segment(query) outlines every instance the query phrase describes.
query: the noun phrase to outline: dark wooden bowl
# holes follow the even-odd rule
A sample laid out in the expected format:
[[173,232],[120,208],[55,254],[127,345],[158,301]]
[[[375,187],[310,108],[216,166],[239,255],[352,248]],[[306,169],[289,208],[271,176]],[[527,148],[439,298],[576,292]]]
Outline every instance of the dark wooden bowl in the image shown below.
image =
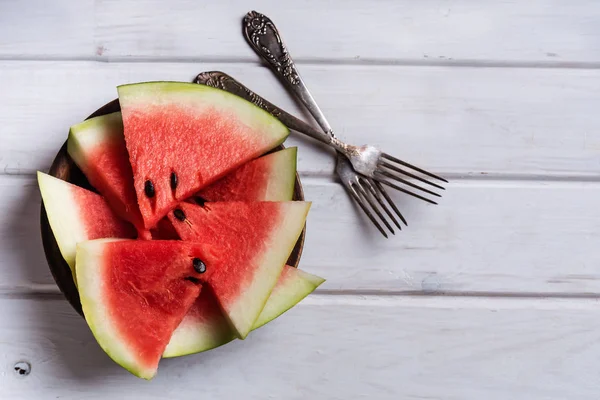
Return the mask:
[[[83,315],[78,292],[73,280],[71,270],[62,256],[48,221],[44,207],[42,203],[40,219],[42,239],[45,255],[56,284],[72,306],[79,314]],[[50,169],[49,174],[66,181],[91,190],[95,190],[89,183],[82,172],[67,153],[67,145],[65,141],[54,160]],[[287,262],[291,266],[298,267],[304,243],[306,227],[305,227],[294,248]],[[120,107],[117,98],[94,112],[87,119],[119,111]],[[297,173],[293,200],[305,200],[300,180]],[[284,149],[283,144],[274,150]]]

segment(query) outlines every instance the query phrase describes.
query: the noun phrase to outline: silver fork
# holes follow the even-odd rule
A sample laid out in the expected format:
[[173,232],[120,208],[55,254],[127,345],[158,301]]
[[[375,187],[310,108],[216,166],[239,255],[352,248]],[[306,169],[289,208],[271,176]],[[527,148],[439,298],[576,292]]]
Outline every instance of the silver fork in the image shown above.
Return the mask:
[[[370,210],[370,207],[390,231],[395,234],[392,227],[375,204],[375,200],[400,231],[401,226],[385,203],[387,202],[405,225],[408,223],[392,201],[381,184],[369,178],[356,173],[347,158],[337,151],[336,171],[343,184],[365,213],[382,234],[387,238],[386,232]],[[277,107],[248,88],[230,76],[220,71],[201,72],[193,82],[222,89],[239,96],[249,101],[268,112],[277,118],[289,128],[312,137],[324,135],[306,123]]]
[[331,127],[301,78],[293,61],[275,25],[268,17],[255,11],[251,11],[243,19],[243,31],[246,39],[255,52],[264,59],[275,73],[306,107],[326,133],[313,136],[313,137],[333,147],[349,159],[355,171],[381,184],[386,185],[430,203],[437,204],[435,201],[402,188],[397,184],[403,184],[435,197],[441,197],[438,193],[410,181],[405,178],[411,178],[436,189],[445,190],[440,184],[427,180],[423,176],[431,178],[441,182],[448,183],[446,179],[424,170],[388,154],[371,145],[356,146],[347,144],[335,137]]

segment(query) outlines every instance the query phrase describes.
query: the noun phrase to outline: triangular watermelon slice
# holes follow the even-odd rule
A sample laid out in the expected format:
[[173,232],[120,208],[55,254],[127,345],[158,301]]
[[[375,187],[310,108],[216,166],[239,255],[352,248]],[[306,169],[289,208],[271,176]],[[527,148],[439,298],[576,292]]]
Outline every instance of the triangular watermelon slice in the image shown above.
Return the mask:
[[[201,242],[214,250],[210,253],[220,261],[218,271],[224,275],[221,281],[211,285],[211,289],[228,319],[237,337],[245,338],[254,325],[279,277],[287,259],[293,248],[304,226],[307,214],[310,207],[310,202],[222,202],[206,203],[205,207],[184,202],[167,215],[181,239]],[[250,320],[247,316],[256,314],[256,318]],[[232,237],[238,238],[234,241],[227,240]]]
[[[272,288],[268,284],[270,276],[279,276],[281,268],[272,263],[253,263],[241,274],[231,270],[222,259],[223,254],[219,250],[222,246],[232,248],[239,238],[223,234],[219,248],[215,248],[209,243],[174,241],[160,241],[101,239],[78,243],[76,262],[77,281],[84,315],[98,343],[113,360],[139,377],[150,379],[155,375],[159,361],[174,331],[190,308],[200,292],[200,284],[208,286],[214,293],[221,309],[226,309],[227,320],[239,325],[240,321],[256,321],[262,308],[255,305],[270,295]],[[247,287],[242,294],[235,298],[232,290],[241,286]],[[230,291],[222,291],[223,287],[230,287]]]
[[98,238],[134,238],[136,234],[134,227],[129,223],[120,219],[112,212],[104,198],[95,193],[54,177],[38,171],[37,176],[39,187],[49,223],[62,255],[74,274],[76,247],[77,243]]
[[[227,343],[236,338],[219,306],[213,294],[208,290],[203,290],[180,324],[174,332],[162,357],[168,358],[206,351]],[[283,270],[259,317],[252,326],[252,330],[259,328],[287,311],[311,293],[326,280],[290,266],[286,266]]]
[[[159,241],[100,239],[78,244],[76,261],[77,281],[84,315],[98,343],[112,359],[138,377],[150,379],[155,375],[159,361],[173,331],[178,325],[200,292],[200,281],[210,277],[212,268],[210,255],[201,248],[201,244],[177,241]],[[195,258],[205,263],[206,273],[202,274],[195,270]]]
[[133,174],[138,203],[146,229],[150,229],[178,203],[247,162],[267,152],[283,142],[290,131],[276,118],[248,101],[222,90],[199,84],[176,82],[148,82],[118,86],[118,90],[124,127],[124,134]]
[[137,200],[133,185],[133,176],[123,134],[123,125],[120,111],[109,114],[92,118],[71,127],[67,144],[67,149],[70,156],[86,176],[91,185],[103,195],[116,213],[122,218],[131,221],[140,232],[140,236],[145,237],[143,222],[137,204]]
[[291,147],[261,157],[249,162],[198,192],[197,195],[206,201],[287,201],[292,200],[295,185],[297,148]]

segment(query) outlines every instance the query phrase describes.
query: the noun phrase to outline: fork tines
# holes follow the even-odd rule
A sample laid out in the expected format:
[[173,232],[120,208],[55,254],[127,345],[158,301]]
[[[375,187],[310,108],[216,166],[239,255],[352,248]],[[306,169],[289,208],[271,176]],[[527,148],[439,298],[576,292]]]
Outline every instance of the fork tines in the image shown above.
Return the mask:
[[[399,183],[418,190],[428,195],[436,197],[441,197],[441,195],[429,189],[405,179],[404,177],[410,178],[428,185],[433,188],[441,190],[445,190],[445,188],[439,184],[426,179],[425,177],[432,178],[440,182],[449,183],[446,179],[401,160],[382,152],[377,169],[373,175],[374,179],[379,183],[384,184],[402,192],[432,204],[438,204],[434,200],[406,189],[398,185]],[[421,177],[407,170],[408,168],[425,176]]]
[[[377,204],[381,207],[399,230],[402,230],[401,226],[397,219],[387,206],[386,203],[390,205],[396,214],[405,225],[408,225],[405,219],[380,183],[372,179],[361,176],[357,178],[355,182],[351,183],[348,187],[352,196],[371,221],[385,238],[389,237],[386,232],[379,222],[382,221],[391,233],[395,234],[394,230],[378,208]],[[378,220],[372,213],[372,209],[379,218]]]

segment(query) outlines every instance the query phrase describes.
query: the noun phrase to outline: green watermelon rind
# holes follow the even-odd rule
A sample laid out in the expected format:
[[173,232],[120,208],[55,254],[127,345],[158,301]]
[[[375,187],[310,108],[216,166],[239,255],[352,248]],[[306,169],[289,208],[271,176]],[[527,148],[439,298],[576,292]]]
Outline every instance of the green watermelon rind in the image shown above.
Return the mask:
[[111,359],[136,376],[148,380],[152,379],[157,372],[153,369],[147,369],[140,366],[136,361],[135,354],[126,345],[124,340],[120,336],[117,329],[112,323],[111,312],[105,305],[103,291],[103,285],[102,266],[96,263],[102,261],[102,255],[105,244],[112,242],[124,240],[125,239],[98,239],[79,243],[77,247],[76,260],[77,282],[82,308],[86,321],[99,345]]
[[294,268],[288,272],[296,274],[296,279],[288,279],[286,283],[272,292],[259,317],[253,325],[252,330],[258,329],[273,320],[279,317],[301,301],[323,283],[325,282],[325,279],[298,269]]
[[[323,283],[325,279],[288,266],[293,276],[287,279],[282,286],[277,285],[272,292],[259,317],[252,326],[252,330],[256,330],[282,315],[301,301]],[[192,324],[187,327],[183,327],[183,331],[179,332],[178,336],[174,336],[163,354],[163,358],[173,358],[208,351],[230,342],[236,338],[227,324],[215,324],[211,332],[199,331],[196,325]]]
[[79,217],[79,208],[69,189],[70,183],[49,175],[42,172],[38,171],[37,176],[38,183],[49,223],[61,254],[69,266],[74,276],[75,275],[76,247],[77,243],[88,239],[85,227]]
[[121,112],[116,112],[92,118],[70,127],[67,143],[67,151],[77,166],[87,175],[88,167],[86,161],[86,149],[92,149],[97,145],[101,145],[109,142],[113,136],[115,140],[122,140],[123,136],[123,126]]
[[294,192],[297,166],[297,147],[290,147],[262,157],[271,157],[274,159],[272,166],[276,171],[276,173],[282,175],[282,179],[271,179],[265,196],[265,201],[292,201]]
[[[119,99],[127,99],[128,105],[138,104],[143,105],[161,104],[161,95],[168,94],[173,95],[171,99],[176,100],[178,104],[183,105],[187,104],[194,105],[201,104],[219,105],[234,109],[239,118],[249,124],[253,128],[278,139],[278,143],[274,144],[273,148],[283,143],[289,134],[289,129],[278,119],[266,111],[243,98],[221,89],[206,85],[186,82],[168,81],[150,81],[121,85],[117,86]],[[198,96],[199,92],[204,92],[205,96]],[[257,126],[252,126],[257,122],[262,122]]]
[[187,325],[185,318],[175,331],[162,356],[164,358],[171,358],[193,354],[213,349],[230,342],[236,338],[224,315],[221,315],[217,323],[214,322],[209,325],[204,325],[202,330],[198,330],[198,325],[193,323]]

